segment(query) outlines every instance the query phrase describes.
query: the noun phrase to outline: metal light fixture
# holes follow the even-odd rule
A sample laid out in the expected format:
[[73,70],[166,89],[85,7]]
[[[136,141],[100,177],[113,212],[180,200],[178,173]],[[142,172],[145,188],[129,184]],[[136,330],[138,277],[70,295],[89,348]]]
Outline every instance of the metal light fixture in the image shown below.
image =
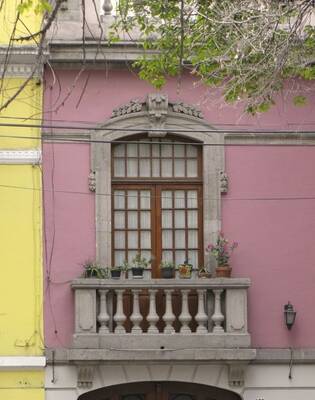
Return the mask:
[[296,316],[296,312],[294,309],[293,305],[289,302],[285,305],[284,306],[284,317],[286,325],[289,331],[291,329],[295,321]]

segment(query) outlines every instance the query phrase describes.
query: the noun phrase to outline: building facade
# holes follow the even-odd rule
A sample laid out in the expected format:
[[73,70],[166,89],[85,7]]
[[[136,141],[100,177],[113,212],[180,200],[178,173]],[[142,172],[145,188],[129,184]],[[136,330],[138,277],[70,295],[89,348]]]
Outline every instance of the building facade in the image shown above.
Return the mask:
[[[128,63],[139,56],[139,48],[124,40],[111,46],[93,40],[99,33],[99,24],[91,9],[86,10],[90,28],[83,53],[78,2],[69,0],[61,11],[49,45],[50,66],[45,73],[43,166],[46,258],[45,297],[45,343],[47,350],[46,399],[92,400],[96,399],[195,398],[260,400],[289,399],[314,395],[314,319],[312,315],[314,268],[312,239],[315,231],[313,170],[315,161],[312,107],[314,100],[311,84],[304,86],[310,100],[304,108],[295,108],[288,91],[268,113],[254,117],[244,114],[243,109],[220,102],[220,91],[210,92],[213,101],[203,101],[209,93],[188,75],[184,76],[178,90],[178,82],[170,79],[162,92],[155,92],[128,68]],[[95,260],[105,267],[122,264],[125,259],[131,260],[138,252],[148,258],[153,256],[151,275],[141,279],[107,279],[81,278],[86,260]],[[232,259],[232,278],[216,278],[211,261],[205,251],[208,244],[214,242],[221,229],[229,239],[239,242]],[[184,279],[160,279],[159,263],[163,261],[182,263],[186,258],[196,267],[206,265],[213,277]],[[283,311],[289,300],[297,311],[296,323],[290,331],[285,325]],[[111,16],[105,16],[102,25],[105,33]]]
[[[41,75],[39,70],[28,83],[23,91],[1,112],[0,141],[0,174],[1,178],[0,201],[2,276],[0,288],[0,398],[16,400],[21,399],[39,400],[44,399],[44,370],[45,364],[43,331],[42,256],[41,155],[40,127],[31,127],[32,123],[24,119],[35,114],[41,119],[42,97]],[[12,44],[11,37],[15,21],[17,21],[16,30],[21,35],[26,34],[25,26],[32,33],[39,28],[40,18],[30,11],[17,20],[17,1],[11,1],[1,5],[0,18],[1,24],[0,40],[1,106],[5,104],[27,80],[35,63],[37,50],[34,43]],[[10,46],[9,57],[6,55]]]

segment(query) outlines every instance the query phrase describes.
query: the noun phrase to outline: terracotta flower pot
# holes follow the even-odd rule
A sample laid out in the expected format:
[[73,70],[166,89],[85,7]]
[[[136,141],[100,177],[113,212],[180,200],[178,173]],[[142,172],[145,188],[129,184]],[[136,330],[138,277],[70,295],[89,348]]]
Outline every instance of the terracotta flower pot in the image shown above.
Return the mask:
[[225,266],[220,266],[216,267],[216,277],[220,277],[227,278],[231,276],[231,272],[232,268],[227,265]]

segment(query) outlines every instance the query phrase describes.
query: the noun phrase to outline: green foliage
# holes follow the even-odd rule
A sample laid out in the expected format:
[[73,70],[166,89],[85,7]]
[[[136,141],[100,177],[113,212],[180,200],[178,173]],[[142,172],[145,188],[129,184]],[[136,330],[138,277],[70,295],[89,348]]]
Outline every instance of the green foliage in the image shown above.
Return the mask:
[[296,96],[293,98],[293,102],[295,106],[299,107],[304,106],[307,102],[307,100],[305,96],[298,95],[300,96]]
[[17,7],[17,11],[21,14],[23,14],[29,12],[33,10],[36,15],[45,13],[46,12],[50,12],[52,11],[52,7],[48,0],[22,0],[20,4]]
[[297,76],[307,80],[315,79],[315,41],[315,28],[311,26],[302,27],[304,21],[313,11],[312,1],[308,0],[301,7],[292,2],[288,2],[284,5],[277,2],[265,2],[263,8],[259,0],[242,0],[235,2],[228,0],[190,0],[180,1],[158,0],[119,0],[119,17],[113,27],[116,41],[122,30],[132,37],[136,29],[138,33],[137,39],[145,54],[133,64],[138,70],[140,78],[150,82],[153,86],[159,89],[166,83],[168,77],[180,76],[185,70],[207,85],[221,87],[227,102],[245,101],[247,111],[252,113],[265,112],[274,104],[274,96],[282,87],[285,79]]

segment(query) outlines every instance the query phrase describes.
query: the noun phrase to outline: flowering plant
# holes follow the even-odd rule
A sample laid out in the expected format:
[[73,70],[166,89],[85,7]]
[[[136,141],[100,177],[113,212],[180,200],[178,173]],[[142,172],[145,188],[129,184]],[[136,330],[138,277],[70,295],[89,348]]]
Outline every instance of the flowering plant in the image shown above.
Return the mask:
[[229,260],[234,249],[238,246],[238,242],[234,242],[230,245],[229,242],[224,236],[222,232],[220,232],[217,239],[215,244],[209,244],[206,249],[207,252],[214,256],[214,257],[217,261],[218,266],[228,266],[229,264]]

